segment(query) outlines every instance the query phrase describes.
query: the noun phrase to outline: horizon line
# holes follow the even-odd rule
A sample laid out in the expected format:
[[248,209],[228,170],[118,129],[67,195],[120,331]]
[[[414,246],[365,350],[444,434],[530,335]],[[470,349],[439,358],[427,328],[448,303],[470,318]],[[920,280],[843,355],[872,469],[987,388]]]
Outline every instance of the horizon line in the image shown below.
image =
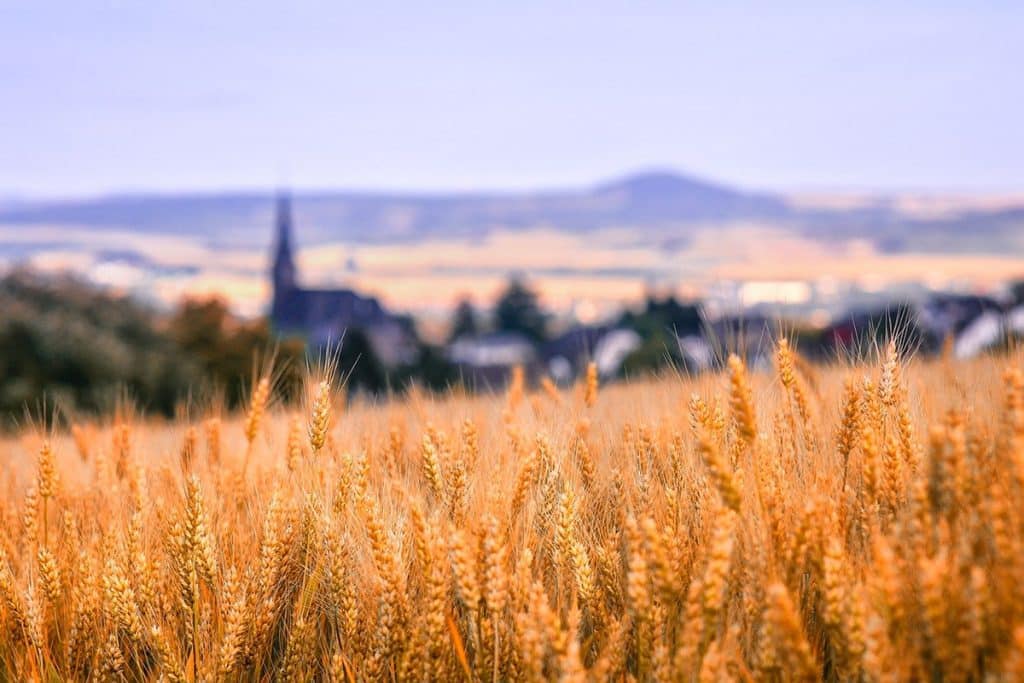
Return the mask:
[[60,193],[7,190],[0,191],[0,206],[5,204],[92,201],[131,198],[147,199],[152,198],[247,196],[267,194],[271,196],[283,190],[294,196],[325,194],[355,194],[375,196],[431,197],[446,196],[488,196],[537,195],[588,191],[650,175],[669,175],[680,179],[706,184],[747,194],[764,194],[785,197],[823,195],[874,197],[880,198],[902,196],[1024,196],[1024,187],[918,186],[891,187],[818,184],[784,188],[757,187],[683,170],[669,165],[651,164],[592,180],[573,183],[553,183],[548,185],[522,184],[491,186],[440,185],[434,186],[333,185],[276,183],[228,184],[214,186],[144,187],[123,186],[119,188]]

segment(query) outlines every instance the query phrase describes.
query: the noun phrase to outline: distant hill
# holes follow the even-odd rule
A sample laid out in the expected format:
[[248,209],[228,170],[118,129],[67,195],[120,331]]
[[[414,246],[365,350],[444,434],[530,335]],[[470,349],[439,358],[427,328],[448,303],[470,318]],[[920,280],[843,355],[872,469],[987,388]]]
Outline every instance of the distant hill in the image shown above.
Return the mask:
[[[863,238],[886,251],[917,250],[1003,250],[1016,244],[1016,236],[1024,227],[1024,208],[963,212],[927,220],[901,213],[884,199],[853,209],[801,209],[784,196],[746,191],[667,171],[635,174],[587,188],[513,193],[401,193],[338,191],[297,191],[293,197],[300,241],[306,246],[329,241],[356,243],[396,243],[443,238],[476,239],[496,229],[546,228],[576,233],[626,227],[654,243],[685,243],[694,228],[740,221],[784,228],[822,240]],[[152,194],[118,195],[82,200],[0,203],[0,226],[69,225],[98,230],[126,229],[136,232],[195,236],[210,244],[261,246],[268,244],[273,206],[272,193],[255,191],[214,194]]]
[[[754,194],[668,172],[650,172],[579,190],[509,193],[414,194],[334,191],[296,192],[293,197],[304,240],[344,239],[358,241],[392,241],[444,236],[473,237],[496,227],[515,228],[546,226],[562,230],[585,231],[617,226],[660,227],[696,222],[787,217],[791,213],[783,199],[765,194]],[[109,196],[83,200],[24,202],[0,208],[0,224],[68,224],[106,229],[125,228],[141,231],[243,237],[249,228],[267,231],[274,199],[267,191],[220,194],[142,195]]]

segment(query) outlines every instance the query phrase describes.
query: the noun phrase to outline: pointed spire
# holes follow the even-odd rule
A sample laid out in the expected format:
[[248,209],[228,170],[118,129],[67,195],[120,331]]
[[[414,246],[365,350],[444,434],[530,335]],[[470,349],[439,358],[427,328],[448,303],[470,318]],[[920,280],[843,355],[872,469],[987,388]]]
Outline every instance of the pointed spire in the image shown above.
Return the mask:
[[290,195],[284,190],[278,192],[276,206],[277,252],[287,251],[290,256],[291,248],[291,232],[292,228],[291,205]]
[[276,207],[276,242],[273,265],[273,280],[276,294],[279,290],[289,290],[296,288],[296,271],[293,258],[292,247],[292,220],[290,195],[284,191],[280,191],[277,196]]

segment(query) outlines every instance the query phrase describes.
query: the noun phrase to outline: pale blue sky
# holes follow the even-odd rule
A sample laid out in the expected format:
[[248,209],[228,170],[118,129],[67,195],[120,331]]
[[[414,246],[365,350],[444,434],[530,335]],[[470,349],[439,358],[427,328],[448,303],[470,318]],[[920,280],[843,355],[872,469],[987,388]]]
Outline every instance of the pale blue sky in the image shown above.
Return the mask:
[[416,189],[516,188],[579,185],[650,166],[671,167],[752,187],[787,190],[815,188],[1021,190],[1024,177],[1024,3],[748,3],[470,2],[448,3],[8,2],[0,0],[0,195],[56,195],[132,190],[214,189],[275,186]]

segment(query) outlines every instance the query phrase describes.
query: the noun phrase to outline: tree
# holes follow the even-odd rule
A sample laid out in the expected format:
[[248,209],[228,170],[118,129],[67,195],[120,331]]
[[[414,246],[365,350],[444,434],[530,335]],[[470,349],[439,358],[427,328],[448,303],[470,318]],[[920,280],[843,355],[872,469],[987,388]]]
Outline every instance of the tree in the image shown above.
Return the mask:
[[681,336],[702,333],[703,322],[699,307],[692,303],[681,303],[671,295],[661,300],[650,296],[646,299],[644,311],[638,313],[628,312],[621,317],[619,324],[635,330],[644,337],[664,329]]
[[504,292],[500,295],[495,308],[495,316],[498,330],[506,332],[518,332],[535,341],[543,341],[546,335],[547,315],[540,307],[536,293],[531,289],[519,278],[513,278],[509,282]]
[[639,334],[643,341],[642,345],[628,356],[623,363],[623,372],[628,375],[658,372],[667,366],[684,367],[684,360],[678,346],[677,336],[700,335],[702,330],[702,319],[698,306],[691,303],[681,303],[671,295],[661,300],[649,295],[646,301],[644,310],[638,313],[627,312],[620,318],[619,325],[630,328]]
[[643,340],[642,344],[624,359],[621,370],[624,375],[631,376],[655,373],[670,365],[676,367],[684,367],[684,362],[679,350],[678,343],[674,334],[668,329],[664,327],[654,327],[649,330],[647,334],[641,335]]
[[389,389],[403,389],[411,384],[416,384],[426,389],[437,392],[442,392],[449,389],[458,382],[459,376],[456,368],[447,358],[442,348],[420,342],[415,361],[399,368],[388,377]]
[[168,324],[170,336],[184,355],[200,365],[203,381],[224,392],[229,406],[235,406],[244,401],[246,389],[255,359],[273,354],[281,380],[279,388],[289,394],[304,367],[305,345],[300,339],[274,339],[265,319],[246,321],[234,317],[223,300],[216,298],[204,299],[186,299],[181,303]]
[[48,403],[72,414],[105,412],[114,409],[121,397],[128,396],[145,412],[173,415],[175,405],[201,377],[199,366],[167,337],[157,313],[128,298],[114,295],[71,278],[47,278],[24,271],[16,271],[0,279],[0,419],[0,427],[7,427],[9,418],[17,418]]
[[449,342],[465,336],[476,336],[479,332],[479,327],[476,312],[471,301],[467,298],[463,298],[458,303],[453,314],[451,328],[449,334]]
[[374,394],[382,392],[387,386],[387,374],[376,354],[369,339],[363,331],[353,328],[347,330],[337,352],[337,367],[349,391],[361,390]]
[[1010,291],[1012,299],[1014,304],[1024,304],[1024,280],[1017,280],[1011,284]]

